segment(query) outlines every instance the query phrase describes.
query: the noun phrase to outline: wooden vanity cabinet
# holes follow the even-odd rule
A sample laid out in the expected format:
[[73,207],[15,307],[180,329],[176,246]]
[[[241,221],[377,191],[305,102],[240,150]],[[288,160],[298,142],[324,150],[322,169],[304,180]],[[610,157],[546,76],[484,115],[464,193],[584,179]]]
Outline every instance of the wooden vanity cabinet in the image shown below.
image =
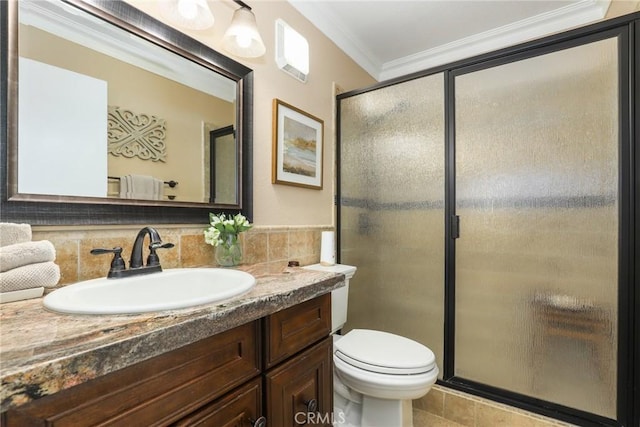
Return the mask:
[[305,422],[309,413],[331,414],[332,408],[332,342],[330,338],[330,293],[271,315],[51,395],[36,400],[3,413],[0,422],[5,427],[74,427],[90,425],[140,427],[160,426],[193,427],[267,427],[282,427],[299,425]]

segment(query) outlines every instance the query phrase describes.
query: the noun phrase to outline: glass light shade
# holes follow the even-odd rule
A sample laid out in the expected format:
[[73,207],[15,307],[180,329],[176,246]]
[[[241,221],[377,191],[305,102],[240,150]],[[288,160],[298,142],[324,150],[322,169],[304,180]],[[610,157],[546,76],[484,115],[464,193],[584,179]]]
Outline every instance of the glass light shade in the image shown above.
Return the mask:
[[212,27],[214,23],[214,16],[209,8],[206,0],[162,0],[159,5],[163,17],[180,28],[194,30],[203,30]]
[[243,7],[234,12],[232,21],[223,38],[223,47],[230,53],[240,57],[260,57],[265,53],[266,49],[257,28],[255,17],[252,11]]

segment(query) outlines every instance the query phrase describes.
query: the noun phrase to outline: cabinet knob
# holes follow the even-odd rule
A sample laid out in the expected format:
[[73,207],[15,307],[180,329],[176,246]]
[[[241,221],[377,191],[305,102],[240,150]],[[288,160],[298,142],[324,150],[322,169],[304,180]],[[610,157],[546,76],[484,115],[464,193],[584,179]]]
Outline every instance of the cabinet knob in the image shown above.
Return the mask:
[[250,423],[252,427],[266,427],[267,423],[266,417],[262,416],[255,420],[250,420]]
[[316,399],[311,399],[305,402],[307,406],[307,412],[314,412],[316,411],[318,406],[317,401]]

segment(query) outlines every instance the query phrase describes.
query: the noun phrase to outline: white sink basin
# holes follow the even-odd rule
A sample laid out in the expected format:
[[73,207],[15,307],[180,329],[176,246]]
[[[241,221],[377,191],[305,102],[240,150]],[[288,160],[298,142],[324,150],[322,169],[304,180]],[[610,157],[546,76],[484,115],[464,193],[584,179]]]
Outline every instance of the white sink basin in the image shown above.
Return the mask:
[[53,311],[76,314],[130,314],[184,308],[216,302],[246,293],[255,286],[256,280],[251,274],[238,270],[214,268],[182,268],[180,269],[168,269],[158,273],[114,279],[103,278],[84,281],[58,289],[47,295],[43,301],[45,307]]

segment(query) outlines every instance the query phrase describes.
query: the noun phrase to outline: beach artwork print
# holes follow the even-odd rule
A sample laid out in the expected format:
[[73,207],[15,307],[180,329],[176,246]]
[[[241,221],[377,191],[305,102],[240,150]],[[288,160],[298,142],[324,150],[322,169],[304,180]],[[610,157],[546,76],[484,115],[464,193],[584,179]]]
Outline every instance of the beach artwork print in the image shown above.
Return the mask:
[[316,129],[285,116],[283,126],[284,131],[283,150],[283,171],[290,173],[311,177],[316,177]]
[[272,179],[273,183],[299,186],[318,189],[322,189],[322,155],[323,121],[307,113],[279,100],[275,99],[274,104],[273,131],[273,170]]

